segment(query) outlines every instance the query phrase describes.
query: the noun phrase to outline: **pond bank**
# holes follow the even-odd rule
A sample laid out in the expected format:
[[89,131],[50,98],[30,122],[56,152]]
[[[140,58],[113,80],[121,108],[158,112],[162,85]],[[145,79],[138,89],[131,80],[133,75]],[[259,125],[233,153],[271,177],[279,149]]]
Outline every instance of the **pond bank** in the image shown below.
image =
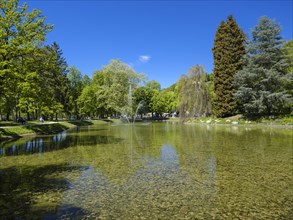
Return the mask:
[[221,126],[235,126],[254,127],[259,127],[276,128],[280,128],[293,129],[293,118],[291,117],[285,119],[281,119],[269,120],[265,119],[256,121],[250,120],[244,120],[239,118],[241,117],[233,116],[233,117],[225,118],[210,118],[212,117],[206,118],[197,118],[181,120],[178,118],[172,118],[168,121],[171,122],[176,122],[186,124],[198,124],[202,125]]
[[42,134],[53,134],[61,132],[70,128],[82,126],[87,126],[95,124],[103,124],[111,122],[111,121],[106,120],[82,121],[77,120],[75,121],[54,121],[42,123],[29,122],[29,123],[24,125],[4,126],[1,127],[1,123],[0,126],[0,141],[6,141],[14,139],[16,139],[27,136],[30,136]]

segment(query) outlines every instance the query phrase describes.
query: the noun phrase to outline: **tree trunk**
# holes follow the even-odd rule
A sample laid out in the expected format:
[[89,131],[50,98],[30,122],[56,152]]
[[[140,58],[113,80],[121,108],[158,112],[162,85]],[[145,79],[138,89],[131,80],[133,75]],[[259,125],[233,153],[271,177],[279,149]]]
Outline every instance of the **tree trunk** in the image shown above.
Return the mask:
[[35,121],[38,117],[38,112],[36,108],[35,113]]

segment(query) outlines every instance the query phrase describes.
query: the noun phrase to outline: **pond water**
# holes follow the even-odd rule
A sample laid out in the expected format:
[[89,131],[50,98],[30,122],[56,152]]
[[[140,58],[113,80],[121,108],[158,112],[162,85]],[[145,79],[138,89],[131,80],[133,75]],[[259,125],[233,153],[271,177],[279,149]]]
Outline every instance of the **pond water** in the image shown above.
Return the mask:
[[163,123],[139,123],[133,126],[109,124],[75,128],[56,135],[40,136],[21,139],[15,142],[0,143],[0,219],[293,219],[293,157],[292,130],[263,128],[196,125],[182,125],[165,122]]

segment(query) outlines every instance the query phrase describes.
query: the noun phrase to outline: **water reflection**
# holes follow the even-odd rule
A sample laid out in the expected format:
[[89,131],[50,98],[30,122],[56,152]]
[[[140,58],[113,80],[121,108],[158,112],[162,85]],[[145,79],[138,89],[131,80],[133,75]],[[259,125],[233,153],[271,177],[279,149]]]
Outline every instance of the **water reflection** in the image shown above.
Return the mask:
[[[5,218],[14,218],[29,219],[33,216],[39,219],[77,218],[82,219],[226,219],[292,219],[293,193],[293,157],[292,134],[290,130],[282,131],[240,127],[236,128],[225,126],[194,126],[174,125],[167,123],[154,123],[147,126],[97,126],[81,128],[53,136],[42,136],[10,143],[1,148],[0,169],[1,188],[0,193],[0,215]],[[4,155],[19,155],[10,158]]]
[[66,211],[68,206],[77,207],[81,208],[70,212],[70,216],[77,211],[80,215],[82,209],[83,218],[118,219],[135,219],[139,216],[148,219],[164,218],[173,219],[177,219],[183,216],[187,218],[195,218],[200,212],[202,216],[208,217],[208,210],[210,210],[215,206],[214,173],[215,175],[214,161],[207,161],[212,166],[207,171],[212,178],[205,181],[194,181],[192,174],[180,168],[179,158],[175,147],[167,143],[160,148],[161,155],[156,158],[149,157],[139,158],[145,160],[145,167],[128,176],[124,182],[120,182],[113,181],[114,176],[108,176],[100,167],[92,166],[88,169],[84,170],[76,181],[72,183],[72,188],[64,193],[62,204],[53,216],[59,219]]
[[[71,188],[71,182],[74,178],[67,176],[68,177],[57,175],[63,173],[71,173],[71,175],[78,175],[84,167],[69,166],[66,164],[59,164],[57,165],[52,165],[37,167],[25,167],[20,168],[12,167],[13,168],[0,169],[0,181],[1,185],[0,190],[0,213],[1,219],[40,219],[40,217],[48,214],[48,210],[54,210],[60,204],[61,200],[59,195],[63,192]],[[37,204],[34,207],[33,204]]]
[[[0,144],[0,156],[7,156],[26,155],[30,154],[50,152],[56,150],[60,150],[68,147],[85,146],[101,144],[111,144],[122,141],[122,139],[111,137],[113,136],[95,135],[75,135],[71,135],[74,131],[70,130],[69,133],[65,131],[55,135],[50,135],[38,137],[27,139],[21,139],[15,142],[9,143],[11,142]],[[75,129],[77,133],[79,132]]]

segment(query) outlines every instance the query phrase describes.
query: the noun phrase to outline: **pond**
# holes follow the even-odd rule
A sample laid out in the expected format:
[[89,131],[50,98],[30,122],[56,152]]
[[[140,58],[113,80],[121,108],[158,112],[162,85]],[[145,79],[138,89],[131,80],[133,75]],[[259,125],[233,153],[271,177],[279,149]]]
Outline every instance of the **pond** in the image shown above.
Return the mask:
[[238,219],[293,219],[293,159],[292,130],[268,128],[173,124],[169,122],[159,123],[138,123],[134,125],[112,124],[87,126],[69,130],[56,135],[40,136],[20,139],[14,142],[0,144],[0,215],[2,219]]

